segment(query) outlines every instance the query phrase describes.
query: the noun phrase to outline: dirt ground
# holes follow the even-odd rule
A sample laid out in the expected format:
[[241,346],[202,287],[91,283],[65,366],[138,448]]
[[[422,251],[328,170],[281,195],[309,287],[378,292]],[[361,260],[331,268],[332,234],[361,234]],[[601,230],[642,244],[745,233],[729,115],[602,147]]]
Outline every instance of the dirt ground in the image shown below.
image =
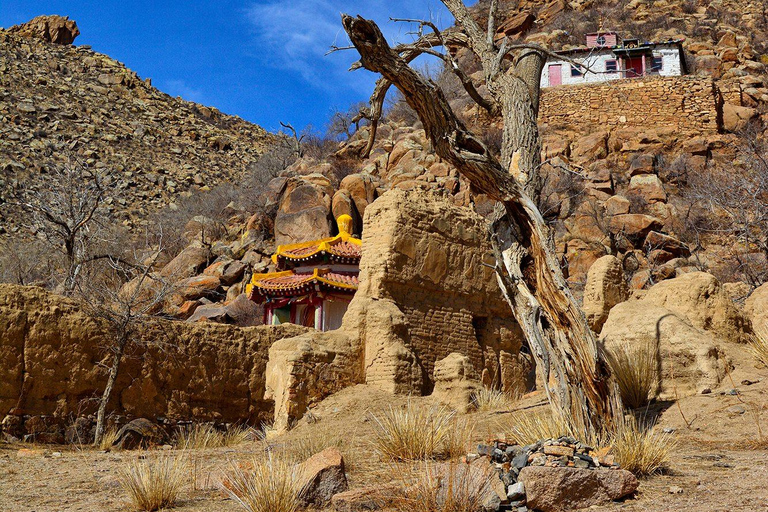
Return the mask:
[[[635,498],[592,510],[607,511],[768,511],[768,370],[757,367],[741,349],[730,351],[737,368],[721,387],[708,394],[685,397],[678,401],[653,404],[647,414],[659,414],[659,427],[671,429],[679,444],[672,454],[671,473],[643,480]],[[247,442],[236,447],[187,451],[189,479],[176,510],[194,512],[239,510],[238,506],[218,489],[221,477],[233,462],[265,456],[267,447],[289,453],[308,438],[336,441],[346,458],[350,488],[385,483],[392,473],[392,465],[379,462],[371,445],[373,429],[372,413],[403,405],[409,400],[361,385],[344,390],[327,399],[312,410],[311,421],[303,420],[289,433],[272,439],[268,442]],[[16,444],[0,444],[0,512],[116,511],[131,509],[115,477],[131,458],[157,455],[140,451],[102,452],[89,448]],[[514,414],[527,413],[545,407],[545,398],[539,393],[518,402],[511,411],[469,414],[468,419],[476,425],[476,440],[480,441],[504,430]],[[428,406],[431,398],[412,398]]]

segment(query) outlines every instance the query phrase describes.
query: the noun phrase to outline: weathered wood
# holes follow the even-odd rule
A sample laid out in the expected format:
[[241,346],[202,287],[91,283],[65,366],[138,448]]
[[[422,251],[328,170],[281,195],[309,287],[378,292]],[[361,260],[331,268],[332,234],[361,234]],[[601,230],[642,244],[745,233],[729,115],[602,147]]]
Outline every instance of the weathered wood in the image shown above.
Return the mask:
[[548,397],[555,410],[587,437],[609,427],[622,411],[618,392],[595,338],[567,286],[558,262],[550,232],[530,195],[538,193],[540,146],[536,117],[538,102],[538,82],[533,80],[543,64],[543,56],[522,55],[511,73],[501,70],[499,51],[469,15],[464,5],[458,0],[443,0],[468,37],[468,47],[479,56],[484,68],[489,92],[500,105],[505,128],[501,162],[490,153],[487,147],[464,126],[451,109],[441,89],[412,69],[399,53],[391,48],[374,22],[342,14],[342,22],[366,69],[379,73],[402,92],[407,104],[416,111],[437,154],[455,166],[477,189],[503,205],[504,215],[493,227],[500,282],[505,295],[533,351],[535,359],[545,378]]

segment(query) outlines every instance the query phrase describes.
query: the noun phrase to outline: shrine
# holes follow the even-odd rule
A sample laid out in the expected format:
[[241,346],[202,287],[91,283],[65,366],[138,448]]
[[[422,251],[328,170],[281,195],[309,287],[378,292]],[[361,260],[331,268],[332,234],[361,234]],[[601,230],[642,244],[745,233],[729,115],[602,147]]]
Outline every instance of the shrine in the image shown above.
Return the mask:
[[264,305],[264,323],[268,325],[291,323],[311,327],[324,331],[334,330],[340,327],[342,319],[352,298],[358,287],[359,264],[361,255],[361,241],[351,235],[352,219],[349,215],[340,215],[337,220],[339,234],[329,238],[279,246],[272,258],[276,272],[254,274],[246,291],[251,300]]

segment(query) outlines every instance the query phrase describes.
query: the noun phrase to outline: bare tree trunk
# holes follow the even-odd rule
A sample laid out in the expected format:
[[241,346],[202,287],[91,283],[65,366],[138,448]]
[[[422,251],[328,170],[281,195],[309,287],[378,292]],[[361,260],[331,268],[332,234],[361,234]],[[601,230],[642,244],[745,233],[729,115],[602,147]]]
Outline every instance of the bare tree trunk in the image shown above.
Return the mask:
[[112,363],[110,367],[107,382],[101,397],[97,414],[97,418],[96,429],[94,439],[94,444],[98,446],[104,434],[105,428],[106,410],[118,375],[128,338],[127,335],[122,335],[115,346]]
[[[491,95],[501,98],[505,124],[505,144],[515,150],[500,163],[493,157],[483,143],[467,130],[451,109],[441,89],[410,68],[400,55],[390,47],[375,22],[342,14],[342,24],[360,55],[362,65],[370,71],[378,72],[401,91],[410,107],[416,111],[437,154],[455,166],[477,189],[503,204],[505,217],[494,225],[494,241],[499,262],[504,267],[497,269],[501,287],[532,349],[537,363],[545,377],[547,394],[554,411],[568,421],[580,433],[587,436],[611,427],[622,410],[617,389],[594,336],[567,286],[558,262],[549,230],[535,204],[522,187],[538,190],[531,182],[538,174],[539,140],[535,114],[538,104],[538,85],[519,77],[502,75],[497,79],[489,74]],[[533,73],[544,62],[532,60],[524,66],[527,73]],[[471,42],[485,37],[475,27],[467,31]]]

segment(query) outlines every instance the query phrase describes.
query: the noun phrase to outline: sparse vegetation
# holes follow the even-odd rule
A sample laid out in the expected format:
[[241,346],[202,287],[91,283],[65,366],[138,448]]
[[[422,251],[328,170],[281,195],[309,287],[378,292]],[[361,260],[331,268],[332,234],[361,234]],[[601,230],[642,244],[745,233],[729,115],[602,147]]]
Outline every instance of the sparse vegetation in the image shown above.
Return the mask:
[[510,408],[514,402],[514,401],[510,395],[499,389],[495,389],[486,387],[482,387],[472,395],[472,402],[476,409],[480,412],[497,411]]
[[399,408],[392,408],[380,415],[372,415],[375,431],[373,442],[376,450],[384,460],[420,460],[431,458],[440,453],[441,448],[454,427],[453,418],[455,414],[444,406],[426,407],[409,400],[405,407]]
[[133,459],[126,468],[120,471],[118,478],[123,489],[127,494],[133,506],[139,510],[150,512],[173,506],[177,500],[187,475],[186,458],[183,454],[175,457],[164,455],[143,459]]
[[339,436],[332,435],[330,436],[310,434],[308,435],[303,435],[288,442],[284,450],[286,458],[295,462],[301,462],[306,460],[312,456],[330,447],[342,448],[343,443],[343,439]]
[[384,492],[381,501],[397,512],[463,512],[483,510],[483,499],[491,489],[492,479],[498,478],[494,471],[484,473],[464,463],[451,462],[437,465],[437,466],[424,463],[422,467],[404,475],[401,467],[393,467],[391,479],[398,483],[396,490]]
[[647,476],[662,472],[668,468],[670,453],[676,444],[671,435],[657,430],[653,425],[639,421],[634,418],[625,420],[618,428],[611,441],[616,461],[622,468],[631,472],[638,476]]
[[205,449],[239,445],[255,437],[254,430],[244,425],[231,426],[228,430],[224,431],[218,429],[211,424],[207,423],[199,423],[180,430],[176,436],[175,443],[178,448],[185,449]]
[[475,429],[475,424],[466,418],[460,418],[454,417],[452,428],[449,428],[444,441],[443,455],[450,459],[456,459],[467,454],[474,439]]
[[113,445],[117,438],[118,431],[115,427],[111,427],[106,430],[99,441],[98,448],[101,450],[108,450],[113,449]]
[[510,422],[500,426],[499,429],[504,432],[509,442],[521,445],[527,445],[543,439],[556,438],[565,435],[572,435],[573,433],[566,421],[556,416],[548,409],[536,412],[515,414]]
[[297,512],[300,508],[300,502],[298,496],[301,490],[301,476],[294,465],[290,462],[276,457],[271,454],[267,460],[253,460],[248,469],[234,463],[223,484],[225,491],[248,512]]
[[635,409],[643,406],[655,395],[658,385],[657,377],[659,364],[655,348],[651,342],[636,344],[625,343],[609,348],[606,352],[606,358],[619,387],[623,404],[630,409]]

